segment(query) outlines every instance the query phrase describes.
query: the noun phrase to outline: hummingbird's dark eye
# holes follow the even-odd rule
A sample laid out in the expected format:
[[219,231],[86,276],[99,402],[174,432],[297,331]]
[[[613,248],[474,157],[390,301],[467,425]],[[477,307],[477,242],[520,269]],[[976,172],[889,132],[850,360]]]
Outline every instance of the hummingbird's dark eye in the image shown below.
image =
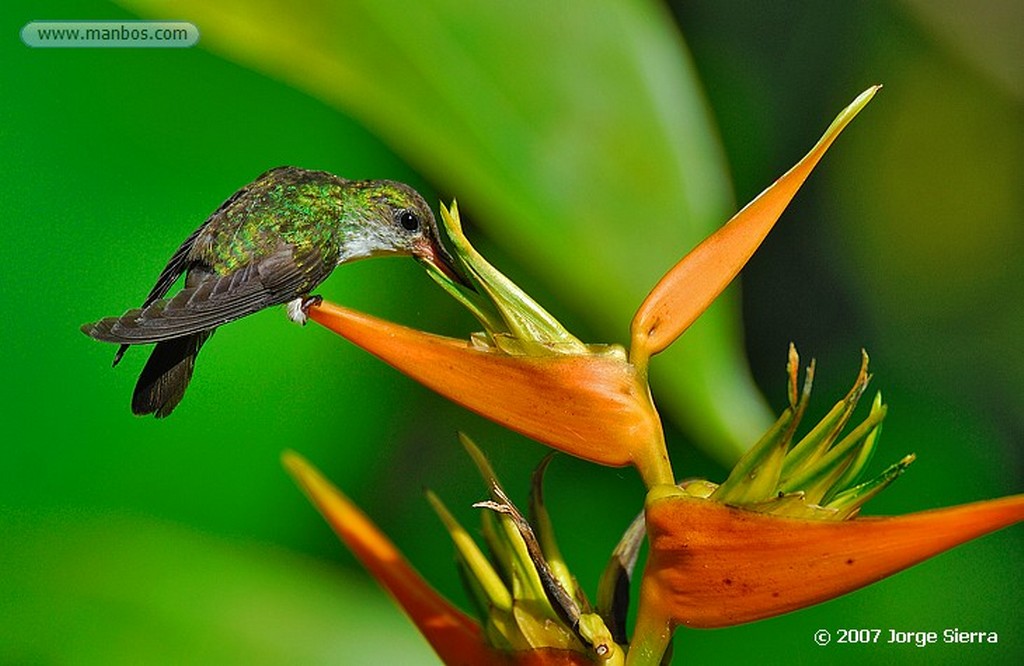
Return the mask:
[[402,210],[398,216],[398,220],[403,228],[409,231],[415,231],[419,229],[420,225],[420,221],[418,217],[414,212],[407,210]]

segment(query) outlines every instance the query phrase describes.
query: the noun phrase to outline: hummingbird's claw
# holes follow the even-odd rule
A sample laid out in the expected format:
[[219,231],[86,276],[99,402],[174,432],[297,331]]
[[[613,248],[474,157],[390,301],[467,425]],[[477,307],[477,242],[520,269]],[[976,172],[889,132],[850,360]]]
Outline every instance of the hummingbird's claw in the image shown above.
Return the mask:
[[323,301],[323,297],[320,295],[314,295],[307,297],[302,300],[301,309],[308,315],[308,310],[310,307],[317,306],[321,305]]
[[308,311],[310,307],[317,306],[323,302],[322,296],[318,295],[313,295],[294,299],[287,304],[288,315],[291,320],[304,326],[308,318]]
[[323,300],[322,296],[317,295],[303,297],[297,298],[287,303],[287,313],[290,320],[304,326],[308,318],[308,309],[313,306],[321,304]]

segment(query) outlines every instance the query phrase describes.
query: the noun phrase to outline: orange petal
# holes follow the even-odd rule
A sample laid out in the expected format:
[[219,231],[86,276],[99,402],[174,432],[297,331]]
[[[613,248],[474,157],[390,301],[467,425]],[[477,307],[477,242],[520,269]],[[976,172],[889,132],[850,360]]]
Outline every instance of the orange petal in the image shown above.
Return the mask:
[[651,553],[643,581],[640,611],[644,626],[683,625],[705,628],[728,626],[782,614],[836,597],[881,579],[966,541],[1024,520],[1024,495],[893,517],[830,521],[799,520],[746,511],[671,491],[667,495],[648,499],[646,514]]
[[640,381],[632,365],[612,355],[582,355],[516,356],[471,347],[467,342],[421,332],[325,302],[308,310],[311,318],[438,393],[487,418],[556,449],[593,462],[611,466],[636,465],[649,485],[671,482],[672,477],[665,448],[662,429],[645,384]]
[[758,247],[834,139],[880,88],[876,86],[864,92],[839,115],[812,150],[791,169],[740,211],[726,224],[703,241],[667,273],[649,294],[637,312],[631,325],[631,354],[638,366],[646,366],[646,359],[666,348],[687,329],[736,276]]
[[503,663],[504,655],[486,645],[478,624],[448,602],[423,580],[385,535],[343,494],[325,479],[303,458],[292,452],[283,454],[283,463],[337,534],[368,570],[389,592],[412,620],[443,661],[448,664],[482,664]]

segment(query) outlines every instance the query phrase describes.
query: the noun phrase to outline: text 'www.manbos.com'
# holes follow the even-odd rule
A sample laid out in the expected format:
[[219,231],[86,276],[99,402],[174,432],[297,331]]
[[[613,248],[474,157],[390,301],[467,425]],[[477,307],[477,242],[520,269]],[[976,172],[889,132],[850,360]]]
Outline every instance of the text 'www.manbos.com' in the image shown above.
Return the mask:
[[199,30],[194,24],[183,21],[32,21],[21,29],[21,40],[28,46],[35,48],[185,48],[194,46],[199,41]]

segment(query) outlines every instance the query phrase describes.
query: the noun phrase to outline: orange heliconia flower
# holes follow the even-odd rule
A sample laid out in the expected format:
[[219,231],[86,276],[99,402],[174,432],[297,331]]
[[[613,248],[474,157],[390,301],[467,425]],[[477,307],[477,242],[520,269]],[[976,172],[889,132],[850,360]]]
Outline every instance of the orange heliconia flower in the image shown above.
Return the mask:
[[[676,340],[740,271],[838,134],[878,91],[878,85],[862,93],[841,113],[805,157],[670,270],[653,289],[632,319],[629,356],[620,347],[585,345],[476,252],[462,233],[456,206],[441,215],[474,288],[466,288],[441,275],[432,276],[479,319],[486,331],[472,340],[458,340],[418,331],[329,303],[311,306],[310,317],[436,392],[485,417],[558,450],[607,466],[635,465],[649,489],[644,512],[649,548],[634,631],[625,645],[625,614],[605,613],[603,626],[615,641],[617,663],[659,664],[676,627],[724,627],[770,617],[826,601],[874,582],[960,544],[1024,519],[1024,495],[895,517],[853,518],[866,501],[894,480],[915,457],[910,454],[872,480],[854,485],[876,446],[886,407],[878,393],[866,419],[843,438],[839,437],[867,384],[867,356],[852,390],[801,440],[793,437],[810,395],[813,362],[801,395],[796,382],[800,363],[794,349],[790,354],[790,406],[720,486],[703,480],[676,487],[660,422],[647,385],[648,360]],[[436,593],[358,509],[297,455],[286,453],[285,464],[344,541],[403,607],[443,660],[451,664],[590,664],[584,653],[550,648],[550,641],[533,651],[506,651],[492,646],[480,626]],[[629,581],[644,532],[630,528],[613,555],[597,610],[615,609],[614,587]],[[573,618],[585,616],[567,591],[573,583],[543,587],[551,608],[575,608]],[[561,557],[545,551],[529,560],[561,565]],[[542,524],[540,541],[551,542]]]
[[729,626],[778,615],[840,596],[886,577],[951,548],[1024,519],[1024,495],[890,517],[869,517],[838,521],[787,518],[727,506],[717,502],[695,498],[678,489],[664,488],[651,492],[645,510],[651,552],[643,578],[640,611],[645,623],[708,628]]

